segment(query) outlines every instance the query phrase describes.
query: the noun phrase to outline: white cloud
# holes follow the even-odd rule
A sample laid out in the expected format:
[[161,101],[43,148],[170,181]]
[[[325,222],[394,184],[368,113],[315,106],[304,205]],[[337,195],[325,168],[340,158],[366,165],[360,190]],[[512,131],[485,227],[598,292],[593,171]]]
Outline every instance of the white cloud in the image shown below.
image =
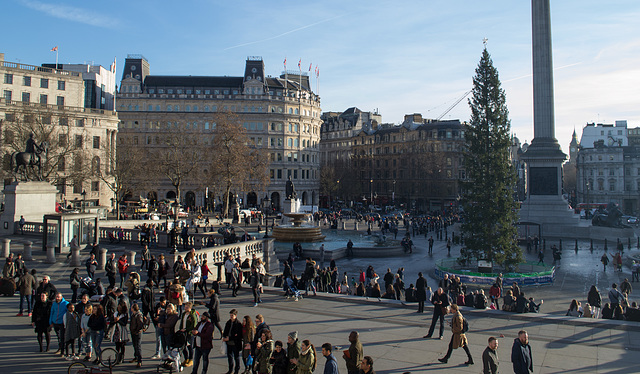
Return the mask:
[[20,2],[25,6],[29,8],[46,14],[53,17],[62,19],[86,24],[94,26],[113,29],[117,27],[119,23],[116,19],[110,17],[99,13],[71,6],[56,4],[52,4],[34,0],[21,0]]

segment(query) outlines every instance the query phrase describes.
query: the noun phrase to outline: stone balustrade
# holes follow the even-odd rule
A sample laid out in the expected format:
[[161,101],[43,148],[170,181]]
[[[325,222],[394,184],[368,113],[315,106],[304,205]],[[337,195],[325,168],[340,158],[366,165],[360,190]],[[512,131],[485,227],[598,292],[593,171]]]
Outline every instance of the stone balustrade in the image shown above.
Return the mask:
[[[229,253],[235,258],[240,258],[243,262],[245,258],[252,259],[254,253],[257,257],[262,259],[268,272],[275,272],[279,271],[279,263],[276,256],[275,258],[274,239],[261,239],[249,241],[223,245],[212,247],[197,249],[195,255],[196,260],[200,263],[207,259],[208,266],[213,274],[208,279],[224,279],[224,267],[219,268],[222,273],[218,274],[218,269],[215,264],[224,262]],[[190,251],[176,252],[173,257],[172,262],[175,263],[179,254],[184,259],[189,252]]]
[[[137,229],[106,227],[100,227],[100,241],[107,243],[113,241],[117,242],[140,243],[141,231]],[[208,241],[212,238],[214,245],[219,246],[223,244],[223,238],[221,234],[209,232],[210,233],[189,233],[187,240],[186,247],[199,249],[207,247]],[[157,232],[157,237],[151,239],[151,246],[156,246],[163,248],[169,247],[170,241],[170,234],[165,232]],[[178,234],[176,238],[178,248],[184,248],[184,239]]]

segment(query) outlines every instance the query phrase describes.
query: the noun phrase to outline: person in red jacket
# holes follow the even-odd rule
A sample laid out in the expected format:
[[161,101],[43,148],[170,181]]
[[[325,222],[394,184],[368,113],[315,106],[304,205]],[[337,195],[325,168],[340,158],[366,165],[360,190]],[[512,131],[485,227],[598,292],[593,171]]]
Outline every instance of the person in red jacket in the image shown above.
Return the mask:
[[120,288],[122,288],[125,280],[126,275],[127,277],[128,271],[127,270],[129,266],[127,258],[125,254],[122,254],[119,258],[117,265],[118,266],[118,270],[120,277]]
[[201,320],[191,332],[195,337],[194,341],[195,349],[193,368],[192,373],[197,373],[201,358],[203,364],[202,369],[202,373],[207,373],[209,362],[209,354],[213,346],[213,339],[214,327],[210,320],[210,316],[208,312],[201,313]]
[[501,290],[497,283],[494,283],[492,287],[490,288],[489,293],[491,301],[491,302],[495,304],[495,306],[496,310],[500,310],[499,308],[498,301],[502,295],[501,294]]

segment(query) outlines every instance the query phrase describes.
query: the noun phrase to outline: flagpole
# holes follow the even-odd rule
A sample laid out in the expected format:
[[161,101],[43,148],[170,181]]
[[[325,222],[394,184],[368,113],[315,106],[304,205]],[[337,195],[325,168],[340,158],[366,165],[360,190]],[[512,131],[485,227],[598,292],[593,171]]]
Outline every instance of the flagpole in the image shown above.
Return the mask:
[[59,49],[56,45],[56,70],[58,70],[58,57]]

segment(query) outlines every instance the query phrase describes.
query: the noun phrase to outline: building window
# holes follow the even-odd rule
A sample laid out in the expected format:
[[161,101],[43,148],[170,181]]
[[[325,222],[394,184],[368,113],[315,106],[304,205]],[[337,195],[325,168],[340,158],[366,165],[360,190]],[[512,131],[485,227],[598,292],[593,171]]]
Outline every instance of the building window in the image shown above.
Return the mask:
[[31,86],[31,77],[29,76],[24,76],[23,79],[23,85],[26,86]]
[[13,84],[13,74],[9,74],[5,73],[4,76],[4,83],[7,84]]
[[82,148],[83,144],[83,136],[81,135],[75,135],[75,144],[76,148]]
[[64,156],[59,159],[58,167],[58,171],[65,171],[66,165]]
[[93,139],[93,148],[95,149],[99,149],[100,147],[100,136],[94,136]]
[[80,181],[76,182],[75,182],[73,186],[73,193],[78,194],[82,193],[82,182]]
[[66,117],[60,117],[59,120],[59,125],[64,126],[68,126],[68,118]]
[[64,81],[58,81],[58,90],[65,90],[66,84],[66,82]]
[[30,93],[26,92],[23,92],[22,95],[22,102],[28,102],[26,103],[30,102]]
[[4,90],[3,96],[6,102],[11,102],[12,98],[12,91],[6,90]]
[[84,119],[76,119],[76,127],[84,127]]
[[62,96],[57,96],[56,103],[56,105],[60,106],[64,106],[65,100],[66,99]]
[[91,191],[99,191],[100,182],[98,181],[93,181],[92,184]]
[[48,105],[48,95],[42,94],[40,96],[40,104],[46,105],[47,103]]

